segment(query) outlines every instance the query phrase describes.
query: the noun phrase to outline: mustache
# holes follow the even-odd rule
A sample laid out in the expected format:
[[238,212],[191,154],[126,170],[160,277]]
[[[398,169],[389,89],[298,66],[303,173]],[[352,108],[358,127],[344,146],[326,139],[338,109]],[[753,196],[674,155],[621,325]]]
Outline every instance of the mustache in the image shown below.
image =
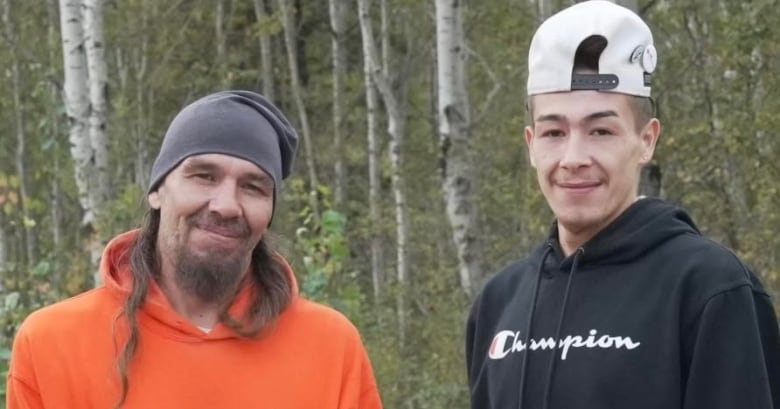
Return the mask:
[[228,235],[240,237],[245,237],[250,235],[250,230],[248,225],[244,219],[239,217],[224,218],[215,213],[211,212],[206,209],[202,209],[197,213],[189,217],[188,222],[191,227],[197,227],[220,231]]

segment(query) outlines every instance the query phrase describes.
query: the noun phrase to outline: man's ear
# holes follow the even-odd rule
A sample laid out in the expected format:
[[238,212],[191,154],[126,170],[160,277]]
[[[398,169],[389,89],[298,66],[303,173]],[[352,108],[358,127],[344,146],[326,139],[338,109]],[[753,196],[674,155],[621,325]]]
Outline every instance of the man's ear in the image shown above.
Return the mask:
[[152,192],[147,196],[147,200],[150,207],[154,209],[159,210],[161,206],[161,201],[159,195],[158,190]]
[[660,121],[656,118],[652,118],[645,126],[640,136],[642,141],[642,147],[643,151],[641,155],[640,162],[641,165],[645,165],[651,161],[654,153],[655,147],[661,131]]
[[530,126],[526,126],[524,132],[525,140],[527,145],[530,162],[532,166],[532,167],[536,167],[534,159],[532,154],[533,132],[533,128]]

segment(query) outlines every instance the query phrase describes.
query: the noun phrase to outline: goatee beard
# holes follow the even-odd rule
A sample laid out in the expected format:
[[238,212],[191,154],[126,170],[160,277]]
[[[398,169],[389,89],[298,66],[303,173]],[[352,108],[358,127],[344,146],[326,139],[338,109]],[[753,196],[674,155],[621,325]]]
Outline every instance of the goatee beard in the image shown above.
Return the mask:
[[[235,294],[247,268],[250,260],[249,249],[238,249],[230,254],[226,254],[223,249],[216,247],[200,254],[196,254],[185,243],[181,243],[176,252],[176,261],[175,282],[182,291],[195,296],[204,303],[213,304],[220,304],[227,303]],[[192,216],[189,221],[190,227],[213,225],[232,229],[246,237],[249,237],[249,228],[242,219],[222,219],[204,210]]]
[[187,248],[182,248],[178,255],[178,260],[175,277],[175,281],[178,287],[184,292],[195,296],[204,303],[213,304],[221,304],[226,302],[235,294],[246,269],[245,264],[239,257],[234,256],[221,259],[216,255],[210,254],[206,257],[193,254]]

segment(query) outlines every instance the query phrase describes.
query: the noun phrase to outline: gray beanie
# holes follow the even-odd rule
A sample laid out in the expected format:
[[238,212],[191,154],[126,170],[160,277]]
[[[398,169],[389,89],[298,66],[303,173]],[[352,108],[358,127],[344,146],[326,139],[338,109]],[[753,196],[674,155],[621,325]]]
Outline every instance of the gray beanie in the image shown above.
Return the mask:
[[295,158],[298,142],[298,135],[282,112],[264,97],[254,92],[237,90],[217,92],[199,99],[182,109],[172,121],[164,137],[161,148],[152,168],[148,193],[156,191],[168,173],[189,156],[210,153],[226,154],[252,162],[269,174],[274,182],[274,197],[276,198],[281,181],[290,174]]

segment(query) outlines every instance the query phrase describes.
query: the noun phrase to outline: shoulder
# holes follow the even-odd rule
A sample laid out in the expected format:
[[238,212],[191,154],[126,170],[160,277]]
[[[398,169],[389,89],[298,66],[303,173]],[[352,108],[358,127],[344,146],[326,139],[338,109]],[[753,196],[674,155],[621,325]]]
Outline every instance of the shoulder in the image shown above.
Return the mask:
[[675,267],[678,271],[678,285],[688,306],[693,309],[692,314],[698,315],[709,302],[719,296],[738,292],[752,295],[752,299],[769,297],[758,277],[745,262],[731,249],[711,239],[697,235],[684,235],[673,240],[669,244],[674,255],[672,259]]
[[698,284],[707,285],[713,291],[725,291],[742,286],[747,286],[762,291],[753,273],[743,260],[739,258],[733,250],[711,239],[702,236],[690,234],[680,236],[669,243],[672,250],[677,255],[673,258],[685,274],[684,279],[692,284]]
[[283,315],[285,320],[296,327],[309,333],[314,333],[326,335],[348,335],[352,337],[359,337],[357,327],[343,313],[329,306],[298,296],[293,301],[289,308]]
[[102,317],[109,317],[114,316],[120,305],[120,301],[111,296],[104,287],[99,287],[41,308],[31,313],[23,322],[17,333],[30,337],[68,336],[73,331],[83,331],[84,325],[92,325]]

